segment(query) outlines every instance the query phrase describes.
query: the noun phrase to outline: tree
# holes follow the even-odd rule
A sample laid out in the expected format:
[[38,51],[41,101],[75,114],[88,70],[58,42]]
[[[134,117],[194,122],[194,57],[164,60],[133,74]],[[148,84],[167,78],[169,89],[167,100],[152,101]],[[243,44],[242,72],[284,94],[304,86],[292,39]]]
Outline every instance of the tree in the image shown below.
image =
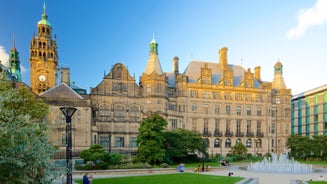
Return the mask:
[[[196,155],[198,153],[203,152],[202,147],[202,139],[201,135],[188,130],[183,129],[179,129],[177,130],[164,132],[165,142],[166,156],[167,162],[171,162],[171,161],[176,163],[179,162],[187,162],[188,157],[192,155]],[[202,154],[206,154],[206,153],[205,149]]]
[[33,97],[26,87],[18,88],[13,88],[10,83],[5,80],[4,76],[0,73],[0,156],[0,180],[3,183],[50,183],[59,174],[54,171],[54,164],[51,157],[56,151],[49,140],[49,136],[51,131],[47,124],[47,123],[40,121],[47,116],[48,109],[47,105],[40,100]]
[[96,164],[98,160],[99,161],[103,161],[105,158],[107,154],[103,146],[98,144],[94,144],[96,145],[92,145],[89,149],[84,150],[80,153],[80,157],[85,161],[83,162],[87,162],[90,161],[94,163],[92,164]]
[[312,145],[314,145],[310,139],[309,137],[298,135],[292,135],[288,137],[287,145],[291,150],[290,154],[292,157],[297,158],[304,159],[308,154],[309,156],[312,149]]
[[240,155],[244,157],[246,157],[247,153],[247,149],[245,145],[244,145],[240,142],[239,142],[234,146],[232,147],[230,152],[231,154],[232,155],[237,156],[235,155]]
[[136,155],[136,159],[137,161],[146,162],[150,164],[157,164],[163,161],[164,158],[166,153],[165,149],[164,144],[165,139],[163,133],[164,130],[167,125],[167,121],[163,118],[157,114],[152,114],[151,116],[143,120],[140,124],[139,133],[136,141],[138,145],[138,154]]

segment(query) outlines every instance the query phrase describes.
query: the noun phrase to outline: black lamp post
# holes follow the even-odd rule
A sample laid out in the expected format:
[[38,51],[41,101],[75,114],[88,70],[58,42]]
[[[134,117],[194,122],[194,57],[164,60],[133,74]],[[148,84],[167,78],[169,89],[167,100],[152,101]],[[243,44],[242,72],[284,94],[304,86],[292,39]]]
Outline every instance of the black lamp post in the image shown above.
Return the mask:
[[205,144],[203,143],[205,143],[205,139],[202,139],[202,172],[204,172],[205,171],[204,166],[204,153],[205,149],[203,148],[205,148]]
[[67,184],[72,184],[72,133],[71,118],[77,109],[73,107],[60,107],[60,109],[65,116],[66,118],[66,159],[67,173],[66,177],[67,181]]

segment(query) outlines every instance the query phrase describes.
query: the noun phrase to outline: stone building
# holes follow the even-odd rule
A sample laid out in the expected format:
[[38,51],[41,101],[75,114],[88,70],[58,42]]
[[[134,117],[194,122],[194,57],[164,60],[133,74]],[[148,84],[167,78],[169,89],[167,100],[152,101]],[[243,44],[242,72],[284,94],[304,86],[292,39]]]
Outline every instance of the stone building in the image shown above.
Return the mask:
[[327,84],[322,86],[318,87],[293,96],[292,99],[291,129],[291,134],[294,135],[296,134],[310,137],[314,136],[323,135],[327,135]]
[[172,58],[172,72],[164,72],[161,67],[158,55],[158,44],[153,37],[150,43],[149,58],[145,69],[137,83],[135,77],[130,75],[127,67],[122,63],[116,63],[99,84],[90,89],[90,94],[86,94],[86,90],[70,84],[70,70],[66,68],[61,68],[61,84],[57,85],[58,71],[58,58],[56,40],[52,38],[52,27],[48,21],[44,6],[44,11],[38,25],[38,36],[33,36],[31,43],[31,88],[49,105],[51,110],[47,120],[54,126],[53,139],[56,145],[64,152],[65,148],[65,129],[64,118],[59,109],[62,106],[73,106],[78,109],[72,119],[73,127],[73,151],[77,155],[82,150],[94,144],[102,144],[108,152],[117,152],[131,156],[137,153],[136,139],[140,121],[153,113],[157,113],[168,121],[167,130],[175,130],[181,128],[200,133],[208,143],[208,153],[226,155],[237,142],[241,142],[248,148],[248,152],[254,154],[265,154],[271,152],[283,153],[286,149],[286,140],[291,130],[291,90],[286,87],[283,77],[283,66],[278,60],[274,66],[273,82],[261,81],[261,66],[256,66],[253,72],[238,65],[228,63],[227,47],[219,50],[217,60],[213,62],[201,61],[191,61],[183,73],[179,71],[179,57]]
[[278,60],[274,67],[274,77],[273,82],[262,81],[260,75],[260,66],[256,66],[253,73],[250,68],[246,70],[240,66],[229,64],[227,58],[227,48],[219,49],[219,62],[191,61],[183,73],[179,72],[179,57],[173,57],[173,72],[163,72],[158,57],[158,43],[153,39],[150,44],[150,52],[148,62],[138,85],[124,64],[120,63],[115,64],[110,71],[95,88],[91,88],[90,95],[94,124],[97,128],[97,132],[93,132],[93,143],[102,144],[109,152],[135,153],[137,149],[135,140],[138,133],[139,121],[153,113],[158,113],[168,121],[168,130],[183,128],[202,134],[209,143],[208,151],[212,154],[227,154],[237,142],[242,142],[248,149],[249,153],[258,154],[265,154],[269,152],[276,152],[280,153],[286,151],[286,138],[290,134],[291,90],[287,89],[283,78],[282,65]]

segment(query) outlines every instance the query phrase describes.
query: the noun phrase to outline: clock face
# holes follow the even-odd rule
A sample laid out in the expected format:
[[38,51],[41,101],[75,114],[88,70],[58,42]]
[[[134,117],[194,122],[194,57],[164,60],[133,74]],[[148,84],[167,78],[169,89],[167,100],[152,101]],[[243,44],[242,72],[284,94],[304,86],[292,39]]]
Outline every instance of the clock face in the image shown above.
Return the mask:
[[42,82],[46,81],[47,77],[44,75],[39,75],[39,77],[38,77],[40,82]]

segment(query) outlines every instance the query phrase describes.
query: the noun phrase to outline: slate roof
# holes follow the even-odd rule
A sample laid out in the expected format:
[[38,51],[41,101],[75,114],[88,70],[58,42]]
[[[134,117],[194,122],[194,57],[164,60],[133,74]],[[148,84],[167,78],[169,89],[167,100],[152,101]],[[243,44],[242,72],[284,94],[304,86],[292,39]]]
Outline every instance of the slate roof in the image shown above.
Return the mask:
[[[212,84],[218,84],[222,74],[222,68],[221,64],[217,63],[198,61],[191,61],[190,63],[185,70],[183,74],[189,77],[189,83],[196,83],[198,78],[201,76],[201,68],[204,68],[205,64],[208,64],[208,69],[209,67],[212,71]],[[243,76],[246,70],[245,70],[242,66],[229,64],[230,69],[234,72],[234,86],[239,86]],[[175,82],[174,73],[165,72],[168,80],[169,86],[175,86]],[[255,89],[260,87],[260,82],[255,79],[254,84]]]
[[39,95],[40,97],[53,98],[58,98],[75,99],[83,99],[83,97],[76,92],[66,84],[65,83],[61,83],[61,84],[50,89],[44,92]]

